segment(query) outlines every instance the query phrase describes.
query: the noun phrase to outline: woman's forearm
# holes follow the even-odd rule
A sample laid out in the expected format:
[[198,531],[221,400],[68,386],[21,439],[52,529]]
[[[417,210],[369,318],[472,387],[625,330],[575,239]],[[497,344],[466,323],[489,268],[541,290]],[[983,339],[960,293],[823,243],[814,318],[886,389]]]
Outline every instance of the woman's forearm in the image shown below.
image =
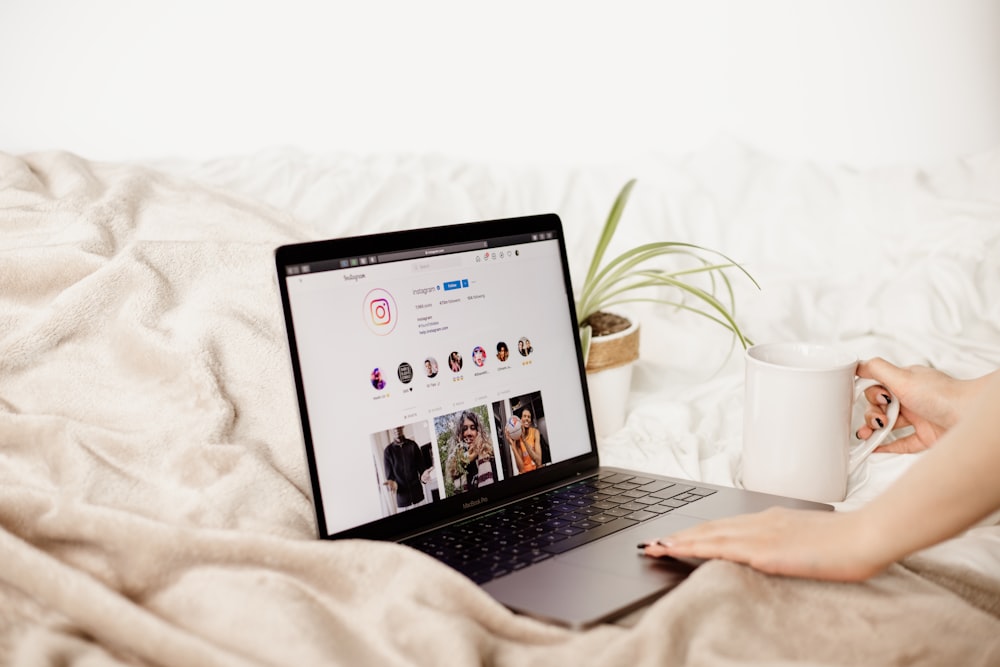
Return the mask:
[[864,538],[874,553],[878,553],[887,564],[913,552],[954,536],[973,525],[1000,507],[1000,373],[986,378],[977,397],[965,407],[959,420],[943,437],[882,494],[858,511],[859,524],[868,531]]

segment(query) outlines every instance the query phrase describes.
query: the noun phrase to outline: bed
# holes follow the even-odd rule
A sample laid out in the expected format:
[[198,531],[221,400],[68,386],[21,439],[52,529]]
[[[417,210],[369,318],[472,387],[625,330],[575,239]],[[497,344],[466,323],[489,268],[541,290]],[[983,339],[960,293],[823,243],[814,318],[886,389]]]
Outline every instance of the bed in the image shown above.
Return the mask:
[[[1000,665],[1000,527],[996,515],[951,541],[912,556],[864,584],[835,584],[767,576],[725,561],[705,564],[667,596],[619,622],[575,633],[512,614],[450,569],[403,546],[363,541],[318,542],[272,263],[276,245],[357,233],[546,212],[558,212],[566,227],[574,275],[578,280],[614,195],[629,177],[639,179],[616,245],[656,238],[701,243],[728,253],[748,267],[762,288],[737,283],[737,315],[756,341],[807,339],[845,345],[862,357],[881,355],[899,363],[926,363],[967,378],[1000,366],[1000,150],[935,164],[858,170],[770,156],[722,139],[685,156],[650,154],[631,161],[581,166],[482,163],[434,154],[312,154],[287,148],[204,161],[97,162],[65,151],[0,156],[0,662],[21,665],[664,665]],[[719,484],[735,485],[741,438],[743,361],[722,330],[698,319],[648,306],[635,311],[644,331],[624,428],[600,440],[602,462]],[[914,457],[875,454],[838,510],[859,507],[902,473]]]

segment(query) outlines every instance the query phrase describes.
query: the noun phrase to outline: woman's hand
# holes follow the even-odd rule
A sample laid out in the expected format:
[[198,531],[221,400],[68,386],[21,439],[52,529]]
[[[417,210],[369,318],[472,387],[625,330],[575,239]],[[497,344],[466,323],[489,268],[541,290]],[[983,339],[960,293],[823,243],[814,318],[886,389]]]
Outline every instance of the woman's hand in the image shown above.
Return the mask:
[[889,565],[895,558],[890,545],[879,545],[878,536],[868,537],[863,521],[858,521],[856,513],[841,513],[799,510],[775,507],[762,512],[706,522],[642,546],[646,555],[654,557],[669,556],[711,559],[720,558],[746,564],[762,572],[797,577],[843,581],[859,581],[869,578]]
[[[926,367],[900,368],[878,358],[859,364],[857,375],[878,380],[884,386],[868,389],[869,419],[884,419],[882,391],[887,386],[900,401],[901,416],[896,425],[912,425],[916,432],[884,447],[882,451],[916,451],[934,446],[878,497],[856,511],[835,513],[774,508],[758,513],[707,522],[641,546],[647,555],[704,558],[722,558],[743,563],[767,573],[842,581],[860,581],[875,574],[902,557],[953,536],[1000,507],[1000,487],[995,480],[1000,467],[1000,412],[1000,370],[974,380],[960,380]],[[866,438],[873,430],[867,425],[858,435]]]
[[889,391],[898,398],[900,403],[900,415],[894,428],[914,426],[914,432],[893,442],[886,443],[874,451],[881,452],[912,453],[930,448],[957,420],[963,404],[975,390],[975,381],[958,380],[942,372],[923,366],[898,367],[878,357],[858,364],[857,373],[859,377],[876,379],[881,386],[872,387],[865,391],[866,398],[870,404],[865,414],[866,424],[859,429],[856,435],[860,439],[867,439],[877,427],[886,422],[885,410],[890,400]]

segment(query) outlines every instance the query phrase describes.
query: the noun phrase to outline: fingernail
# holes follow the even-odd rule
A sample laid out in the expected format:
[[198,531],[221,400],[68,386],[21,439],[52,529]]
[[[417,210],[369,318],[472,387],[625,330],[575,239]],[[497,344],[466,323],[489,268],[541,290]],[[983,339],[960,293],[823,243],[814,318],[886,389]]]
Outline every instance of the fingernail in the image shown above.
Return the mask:
[[860,440],[861,439],[860,432],[861,431],[856,431],[855,434],[855,438]]
[[884,405],[889,405],[891,402],[891,397],[887,394],[882,394],[880,395],[881,401],[878,401]]
[[667,548],[671,548],[672,547],[674,543],[672,541],[668,540],[657,540],[656,543],[660,546]]
[[647,542],[643,542],[645,543],[639,543],[637,546],[638,549],[645,549],[650,544]]
[[881,418],[876,418],[875,421],[880,429],[884,427],[884,424]]

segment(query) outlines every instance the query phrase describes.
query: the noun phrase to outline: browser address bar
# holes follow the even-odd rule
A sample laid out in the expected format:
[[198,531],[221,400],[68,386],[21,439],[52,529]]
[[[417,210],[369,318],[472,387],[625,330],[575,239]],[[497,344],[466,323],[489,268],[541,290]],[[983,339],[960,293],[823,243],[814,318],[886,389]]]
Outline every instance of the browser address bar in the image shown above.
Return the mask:
[[404,251],[385,253],[377,256],[379,262],[394,261],[419,258],[429,258],[438,256],[487,248],[489,244],[485,241],[475,241],[477,242],[462,243],[442,246],[438,246]]

